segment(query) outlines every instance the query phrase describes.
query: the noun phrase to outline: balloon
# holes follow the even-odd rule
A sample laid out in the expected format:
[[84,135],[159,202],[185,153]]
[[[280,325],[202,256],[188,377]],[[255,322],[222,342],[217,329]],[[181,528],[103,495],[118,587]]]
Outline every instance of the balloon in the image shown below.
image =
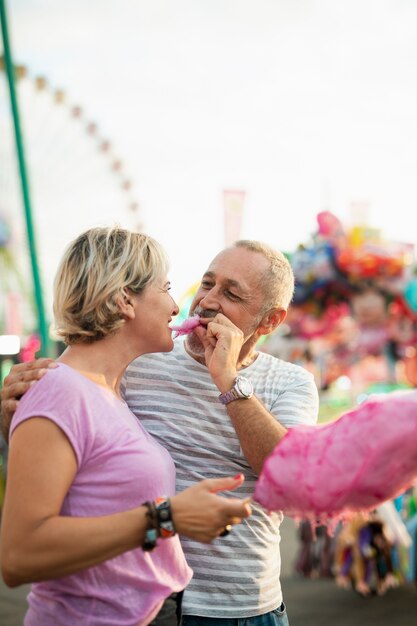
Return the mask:
[[0,215],[0,248],[3,247],[7,247],[5,246],[9,243],[10,237],[10,229],[5,219],[3,219]]
[[339,219],[329,211],[322,211],[317,214],[318,232],[321,235],[325,237],[333,237],[339,235],[343,233],[343,227]]
[[397,391],[390,394],[373,396],[356,408],[346,413],[337,421],[317,426],[301,426],[290,429],[266,460],[256,485],[254,499],[270,511],[283,510],[285,514],[327,523],[342,518],[359,511],[371,510],[381,503],[398,495],[417,475],[417,390],[407,391]]
[[407,303],[413,312],[417,314],[417,278],[414,278],[408,282],[405,287],[404,292],[404,297]]

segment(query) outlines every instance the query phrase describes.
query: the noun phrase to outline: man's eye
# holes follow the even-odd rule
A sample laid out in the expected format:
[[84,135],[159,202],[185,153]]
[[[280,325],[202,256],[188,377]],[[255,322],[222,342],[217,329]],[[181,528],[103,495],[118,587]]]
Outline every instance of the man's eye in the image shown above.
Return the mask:
[[226,290],[225,293],[225,295],[229,298],[233,300],[238,300],[240,299],[239,296],[228,290]]
[[209,289],[213,286],[212,285],[210,282],[206,281],[202,281],[201,283],[201,287],[205,289]]

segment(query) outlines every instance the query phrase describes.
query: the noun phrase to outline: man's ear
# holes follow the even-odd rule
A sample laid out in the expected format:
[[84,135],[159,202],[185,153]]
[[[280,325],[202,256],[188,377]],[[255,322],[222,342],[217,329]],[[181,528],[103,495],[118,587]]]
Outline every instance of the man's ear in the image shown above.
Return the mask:
[[273,308],[268,311],[264,316],[261,321],[259,325],[258,330],[259,335],[266,335],[272,333],[285,319],[287,314],[286,310],[279,308]]

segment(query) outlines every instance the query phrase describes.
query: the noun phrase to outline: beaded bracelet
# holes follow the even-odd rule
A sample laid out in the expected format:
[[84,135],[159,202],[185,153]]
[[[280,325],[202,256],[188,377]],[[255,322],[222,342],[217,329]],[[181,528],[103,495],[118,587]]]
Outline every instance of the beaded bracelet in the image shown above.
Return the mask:
[[144,551],[151,551],[157,546],[158,531],[155,507],[154,503],[147,501],[142,504],[147,508],[146,516],[147,520],[147,528],[145,532],[145,536],[144,541],[142,547]]
[[170,499],[166,497],[160,497],[155,500],[155,507],[157,519],[157,524],[160,535],[163,538],[168,538],[174,536],[176,533],[176,531],[172,517],[172,515]]
[[145,539],[142,547],[144,551],[151,551],[157,546],[157,538],[168,538],[173,536],[177,533],[172,519],[172,515],[170,499],[166,497],[161,497],[152,502],[144,502],[143,504],[147,509],[146,515],[148,522],[147,528],[145,532]]

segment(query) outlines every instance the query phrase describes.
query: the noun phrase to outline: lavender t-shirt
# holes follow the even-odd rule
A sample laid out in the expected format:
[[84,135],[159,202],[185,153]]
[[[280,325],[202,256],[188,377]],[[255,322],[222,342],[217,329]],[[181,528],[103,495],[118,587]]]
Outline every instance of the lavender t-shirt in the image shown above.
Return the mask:
[[[65,516],[93,517],[125,511],[162,495],[175,495],[175,468],[169,453],[147,433],[125,404],[108,391],[62,363],[56,368],[51,370],[25,394],[14,417],[11,430],[30,417],[41,416],[51,420],[60,427],[67,437],[74,451],[78,465],[77,474],[63,502],[61,514]],[[140,547],[98,565],[59,579],[33,584],[28,599],[29,609],[25,619],[25,626],[129,626],[147,624],[157,613],[165,597],[187,585],[192,573],[185,561],[178,537],[158,541],[157,549],[147,554]]]

